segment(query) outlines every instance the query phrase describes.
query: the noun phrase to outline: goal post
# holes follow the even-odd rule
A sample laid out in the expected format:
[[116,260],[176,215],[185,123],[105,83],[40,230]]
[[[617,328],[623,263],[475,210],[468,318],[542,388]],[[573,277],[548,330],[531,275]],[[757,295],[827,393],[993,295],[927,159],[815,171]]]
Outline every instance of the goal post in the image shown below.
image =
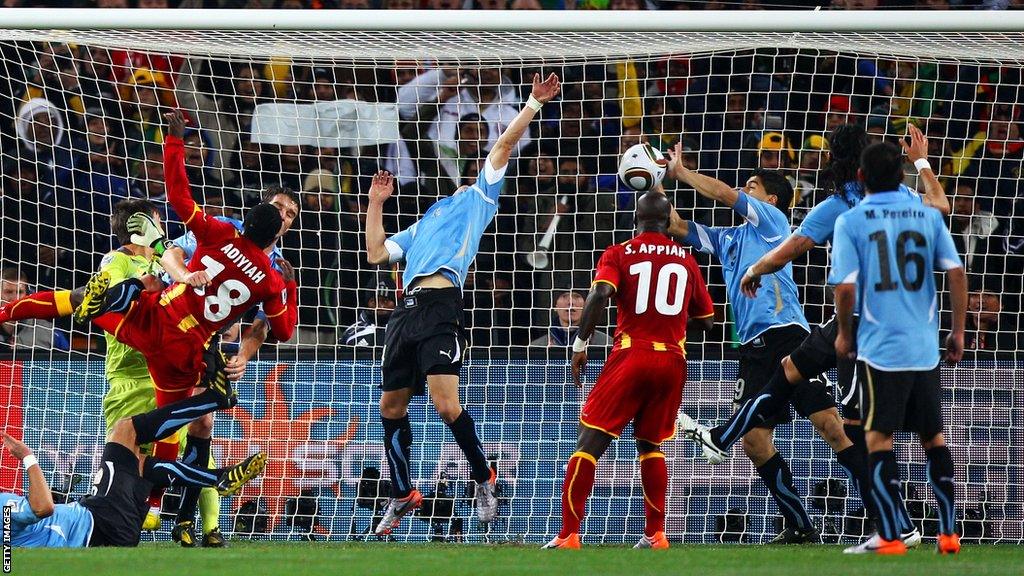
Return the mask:
[[[1024,194],[1018,190],[1024,150],[1021,86],[1024,72],[1024,14],[1017,12],[796,11],[772,12],[590,12],[107,10],[5,9],[0,15],[0,254],[4,299],[33,290],[73,289],[116,247],[108,217],[114,203],[133,196],[151,199],[175,236],[185,229],[163,199],[161,112],[180,106],[190,118],[186,158],[195,198],[209,211],[236,218],[276,183],[298,192],[302,210],[280,244],[300,283],[300,325],[293,342],[264,345],[239,385],[240,406],[216,416],[214,452],[220,462],[236,460],[258,447],[271,455],[265,476],[222,504],[221,530],[241,538],[363,539],[382,502],[378,475],[387,476],[377,407],[381,328],[402,289],[395,270],[367,264],[363,234],[369,177],[380,168],[395,173],[399,189],[384,210],[389,235],[414,223],[435,200],[474,180],[487,149],[523,104],[534,72],[560,74],[564,93],[541,111],[513,157],[495,222],[485,235],[465,295],[471,354],[464,373],[466,403],[499,474],[502,519],[487,528],[477,525],[467,493],[468,469],[445,427],[422,402],[412,403],[414,478],[427,498],[427,510],[395,531],[399,540],[543,541],[558,530],[563,469],[575,446],[582,391],[568,385],[567,353],[597,257],[606,246],[630,237],[635,196],[614,177],[620,151],[644,139],[664,151],[681,141],[687,165],[739,187],[757,166],[782,169],[798,192],[791,215],[794,227],[824,194],[819,176],[831,127],[844,122],[863,124],[873,140],[897,141],[913,121],[930,138],[930,157],[955,207],[950,222],[973,284],[968,360],[943,370],[946,434],[956,463],[958,511],[966,539],[1024,544],[1024,337],[1017,319],[1024,297]],[[103,444],[104,346],[100,334],[64,320],[0,325],[0,420],[34,448],[55,490],[90,476]],[[670,473],[668,535],[685,542],[762,542],[776,534],[778,511],[739,448],[725,465],[709,467],[684,439],[665,443]],[[851,542],[865,535],[859,502],[827,445],[800,418],[776,431],[776,447],[790,462],[801,497],[828,541]],[[737,376],[736,340],[719,261],[698,256],[716,304],[716,331],[688,338],[689,369],[683,409],[703,422],[719,421],[730,415]],[[642,531],[644,513],[634,446],[618,440],[601,461],[584,528],[587,542],[633,543]],[[911,513],[929,536],[937,523],[922,452],[907,435],[896,442]],[[831,315],[827,249],[816,248],[793,269],[810,322]],[[667,182],[667,191],[684,217],[710,225],[738,225],[729,209],[711,204],[683,186]],[[17,460],[0,456],[0,491],[22,486]],[[947,330],[949,305],[944,297],[936,310]],[[168,539],[168,523],[154,538]],[[70,491],[82,496],[87,480]],[[611,334],[612,318],[598,329]]]

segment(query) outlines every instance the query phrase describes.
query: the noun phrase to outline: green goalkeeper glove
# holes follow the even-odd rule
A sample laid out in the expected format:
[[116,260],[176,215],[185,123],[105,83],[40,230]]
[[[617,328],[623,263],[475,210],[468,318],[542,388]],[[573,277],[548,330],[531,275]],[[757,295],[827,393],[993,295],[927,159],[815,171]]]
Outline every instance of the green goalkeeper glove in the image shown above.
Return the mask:
[[143,212],[138,212],[131,215],[127,221],[127,229],[131,234],[130,239],[132,243],[153,248],[157,256],[161,256],[170,244],[159,224],[154,220],[152,216]]

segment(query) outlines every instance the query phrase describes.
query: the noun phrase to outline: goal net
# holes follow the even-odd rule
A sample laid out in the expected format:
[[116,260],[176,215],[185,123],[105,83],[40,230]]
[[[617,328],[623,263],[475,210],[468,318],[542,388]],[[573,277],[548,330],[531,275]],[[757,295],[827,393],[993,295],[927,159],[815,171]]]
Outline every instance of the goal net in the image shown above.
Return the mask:
[[[195,199],[210,213],[236,218],[275,184],[299,193],[301,210],[279,247],[298,272],[301,323],[293,342],[264,345],[239,384],[240,406],[216,415],[214,453],[219,462],[234,461],[260,448],[271,456],[265,475],[221,504],[220,529],[239,538],[363,539],[387,496],[378,407],[382,328],[402,288],[395,269],[368,265],[363,234],[370,176],[380,168],[396,174],[398,189],[384,209],[388,234],[409,226],[437,199],[476,179],[486,152],[526,99],[532,74],[555,72],[563,79],[562,96],[544,108],[516,149],[494,223],[486,233],[464,293],[471,346],[462,395],[499,473],[500,519],[485,528],[474,520],[467,466],[451,436],[426,402],[413,401],[413,476],[427,499],[423,510],[395,531],[397,540],[544,541],[559,529],[561,477],[576,441],[579,409],[586,392],[570,385],[566,354],[597,257],[606,246],[630,238],[636,195],[616,181],[619,152],[643,140],[664,151],[681,141],[686,165],[739,187],[756,167],[781,169],[795,186],[794,227],[825,194],[819,185],[829,130],[842,123],[861,123],[873,140],[897,141],[913,122],[929,137],[929,155],[954,205],[949,223],[971,279],[966,361],[943,369],[946,432],[956,465],[958,515],[965,538],[993,542],[1024,542],[1024,371],[1018,322],[1024,254],[1024,193],[1020,192],[1023,33],[991,32],[665,31],[685,20],[667,12],[659,30],[561,31],[373,30],[369,14],[318,31],[307,13],[304,30],[269,30],[277,17],[239,11],[219,29],[167,29],[156,16],[150,25],[78,27],[0,30],[0,232],[4,301],[32,291],[79,287],[116,244],[109,218],[112,206],[124,198],[148,198],[158,205],[171,238],[185,233],[179,217],[165,203],[161,145],[167,133],[161,114],[178,106],[189,116],[185,156]],[[0,412],[5,428],[34,448],[55,491],[85,494],[103,443],[104,340],[100,332],[61,319],[1,325]],[[778,510],[740,448],[721,466],[706,465],[690,442],[666,442],[670,473],[668,535],[683,542],[764,542],[780,529]],[[805,505],[829,542],[858,540],[866,530],[859,499],[827,447],[800,418],[776,430],[776,446],[789,462]],[[718,422],[730,415],[737,374],[735,332],[718,262],[697,254],[716,304],[716,329],[687,339],[689,369],[683,409],[703,422]],[[588,542],[633,543],[643,530],[643,504],[635,447],[622,439],[602,458],[584,529]],[[937,516],[921,450],[909,436],[896,436],[909,511],[926,535],[936,534]],[[809,322],[830,317],[833,303],[825,285],[829,250],[817,247],[793,266]],[[735,225],[739,219],[684,186],[666,182],[666,190],[684,217],[711,225]],[[0,489],[24,487],[17,460],[0,457]],[[229,355],[237,352],[237,329],[222,338]],[[941,298],[939,314],[948,330],[948,299]],[[218,28],[198,12],[195,27]],[[614,315],[599,330],[611,335]],[[167,539],[167,522],[152,538]],[[919,184],[909,165],[907,184]],[[589,366],[588,383],[602,363]]]

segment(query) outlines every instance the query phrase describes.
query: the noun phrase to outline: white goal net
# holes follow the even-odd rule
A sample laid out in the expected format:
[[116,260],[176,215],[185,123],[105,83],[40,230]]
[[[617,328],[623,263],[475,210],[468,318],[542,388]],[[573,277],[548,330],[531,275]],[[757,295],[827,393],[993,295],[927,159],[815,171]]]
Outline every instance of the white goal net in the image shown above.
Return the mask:
[[[381,168],[395,173],[399,187],[384,209],[388,234],[412,224],[435,200],[476,177],[487,150],[525,101],[534,72],[556,72],[563,80],[562,96],[542,110],[515,152],[495,221],[486,234],[464,293],[471,346],[462,393],[500,475],[500,519],[484,530],[473,517],[467,466],[445,426],[423,402],[412,402],[414,477],[428,505],[395,533],[397,540],[541,541],[558,531],[563,468],[575,447],[579,409],[586,393],[569,382],[567,353],[597,258],[605,247],[631,237],[635,194],[616,181],[619,152],[643,139],[664,151],[681,140],[687,166],[739,186],[755,167],[781,169],[796,187],[793,226],[824,196],[819,180],[831,128],[859,122],[874,140],[896,141],[914,122],[929,137],[929,155],[954,205],[950,225],[972,282],[966,360],[943,370],[946,433],[956,465],[958,515],[967,540],[1024,543],[1024,359],[1018,318],[1024,273],[1024,194],[1021,190],[1024,34],[1004,32],[767,32],[579,31],[547,32],[371,30],[362,18],[352,30],[38,29],[0,29],[0,254],[4,302],[33,291],[80,287],[115,243],[109,219],[112,206],[124,198],[147,198],[159,205],[171,238],[184,233],[180,218],[165,203],[162,166],[163,112],[180,106],[190,119],[185,154],[194,197],[209,212],[236,218],[275,184],[297,192],[302,210],[279,247],[298,271],[300,320],[294,341],[263,346],[239,386],[240,406],[216,415],[214,454],[221,463],[262,448],[271,456],[265,476],[221,504],[220,529],[239,538],[363,539],[387,494],[374,479],[386,473],[378,411],[380,332],[401,289],[395,270],[367,264],[363,232],[370,175]],[[82,496],[103,445],[104,338],[61,318],[0,325],[0,420],[35,449],[54,489]],[[712,468],[682,439],[665,444],[669,463],[668,536],[683,542],[763,542],[779,530],[778,509],[739,448],[727,463]],[[805,419],[776,431],[776,446],[789,461],[806,506],[828,541],[854,541],[866,530],[855,489]],[[687,339],[689,370],[683,410],[707,423],[730,415],[736,376],[736,339],[719,263],[697,254],[716,305],[716,329]],[[619,440],[601,461],[584,529],[588,542],[632,543],[643,530],[643,502],[634,445]],[[926,535],[935,535],[938,522],[920,447],[898,435],[898,451],[910,513]],[[817,247],[793,269],[810,323],[830,317],[833,304],[825,286],[829,251]],[[666,190],[685,218],[711,225],[733,225],[734,214],[671,182]],[[0,458],[0,490],[18,489],[24,481],[17,460]],[[548,257],[543,269],[529,256],[539,250]],[[170,522],[152,538],[167,539]],[[599,330],[612,333],[614,316]]]

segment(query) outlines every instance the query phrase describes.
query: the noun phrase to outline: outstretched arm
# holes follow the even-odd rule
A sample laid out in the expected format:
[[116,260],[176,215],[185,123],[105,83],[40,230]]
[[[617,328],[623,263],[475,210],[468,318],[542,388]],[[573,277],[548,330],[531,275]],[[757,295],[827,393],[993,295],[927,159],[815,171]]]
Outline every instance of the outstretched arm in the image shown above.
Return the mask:
[[954,364],[962,360],[964,349],[964,338],[966,311],[968,303],[967,282],[965,270],[963,267],[946,270],[949,286],[952,310],[952,325],[951,330],[945,341],[946,349],[946,359],[949,364]]
[[[28,501],[31,509],[36,518],[41,519],[52,515],[54,508],[51,490],[44,476],[38,463],[29,462],[26,471],[29,481],[29,488]],[[3,443],[12,456],[24,462],[25,457],[34,454],[28,446],[4,432],[2,435]]]
[[681,161],[682,153],[682,143],[678,142],[668,153],[670,161],[669,166],[669,174],[675,179],[692,187],[701,195],[714,201],[733,207],[739,199],[739,191],[717,179],[699,174],[686,168]]
[[366,231],[367,258],[370,264],[377,265],[387,263],[390,257],[389,253],[385,246],[386,235],[383,225],[383,204],[394,193],[393,178],[391,174],[385,171],[378,171],[373,177],[372,183],[369,193],[369,205],[367,210]]
[[180,219],[196,236],[197,240],[202,241],[212,233],[235,234],[235,230],[232,225],[218,220],[204,213],[194,200],[185,166],[184,143],[183,139],[186,121],[181,110],[177,109],[164,115],[169,124],[168,133],[164,143],[164,173],[168,201]]
[[[919,174],[924,185],[925,192],[923,200],[924,204],[936,208],[945,215],[949,215],[951,208],[948,198],[934,171],[930,166],[919,168]],[[928,140],[915,125],[907,123],[910,136],[910,144],[901,138],[900,143],[910,161],[916,165],[919,160],[923,160],[927,163]]]
[[560,82],[557,75],[552,73],[541,83],[539,74],[534,75],[530,99],[527,104],[512,121],[498,139],[488,154],[487,160],[495,170],[500,170],[506,166],[513,150],[542,105],[554,98],[560,92]]

